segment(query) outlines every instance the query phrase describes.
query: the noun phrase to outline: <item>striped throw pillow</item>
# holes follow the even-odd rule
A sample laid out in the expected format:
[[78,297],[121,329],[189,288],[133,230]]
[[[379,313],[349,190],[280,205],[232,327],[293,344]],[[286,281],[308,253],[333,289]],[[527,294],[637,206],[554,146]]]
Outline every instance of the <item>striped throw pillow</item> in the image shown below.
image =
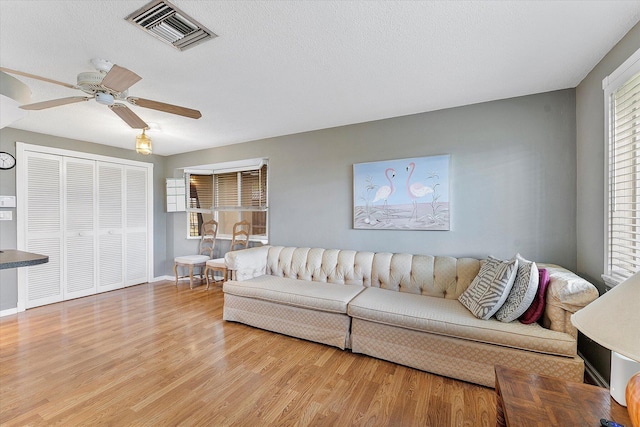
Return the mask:
[[539,283],[539,275],[536,263],[525,259],[518,253],[516,257],[518,261],[517,274],[512,288],[505,302],[495,315],[497,319],[503,322],[510,322],[515,320],[521,316],[529,307],[535,298]]
[[484,320],[488,319],[496,313],[505,302],[513,285],[517,271],[518,261],[516,258],[504,261],[489,256],[477,275],[469,286],[459,297],[459,301],[477,317]]

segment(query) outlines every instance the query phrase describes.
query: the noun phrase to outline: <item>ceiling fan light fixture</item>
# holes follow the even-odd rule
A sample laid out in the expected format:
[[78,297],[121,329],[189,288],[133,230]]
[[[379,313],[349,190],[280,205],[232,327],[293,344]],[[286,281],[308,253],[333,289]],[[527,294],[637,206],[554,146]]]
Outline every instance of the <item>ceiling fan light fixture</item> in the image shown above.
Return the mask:
[[101,103],[99,104],[107,105],[109,106],[114,104],[114,97],[110,94],[102,92],[97,92],[95,96],[96,102]]
[[145,134],[145,129],[143,129],[142,134],[136,137],[136,152],[144,155],[148,155],[152,153],[152,142],[150,138]]

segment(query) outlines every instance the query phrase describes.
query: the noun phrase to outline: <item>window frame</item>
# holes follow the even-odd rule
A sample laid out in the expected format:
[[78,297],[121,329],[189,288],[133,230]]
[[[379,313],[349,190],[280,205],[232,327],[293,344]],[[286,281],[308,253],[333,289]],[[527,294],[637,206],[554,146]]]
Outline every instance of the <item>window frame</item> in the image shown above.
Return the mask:
[[610,202],[611,196],[610,191],[611,185],[610,162],[610,150],[613,139],[613,128],[615,125],[614,111],[612,111],[612,95],[640,71],[640,48],[628,58],[628,59],[609,75],[604,78],[602,82],[602,86],[604,93],[604,195],[604,257],[602,278],[608,287],[614,287],[625,279],[619,274],[614,273],[611,268],[610,255],[611,240],[609,231],[611,218],[610,217]]
[[[211,214],[216,221],[220,222],[220,212],[236,212],[238,217],[236,222],[241,221],[243,212],[256,212],[258,211],[266,213],[265,224],[265,233],[259,235],[251,234],[248,241],[267,244],[269,240],[269,210],[268,206],[269,182],[269,171],[268,159],[264,159],[254,159],[245,161],[225,163],[193,167],[184,170],[186,187],[186,200],[187,212],[186,231],[187,239],[200,239],[200,236],[191,236],[190,230],[191,226],[191,221],[190,217],[192,213],[202,213]],[[255,209],[248,208],[240,206],[230,207],[216,207],[216,175],[234,173],[238,173],[238,187],[240,187],[240,174],[243,172],[260,170],[264,166],[266,166],[265,200],[263,207]],[[199,208],[190,208],[189,198],[190,196],[190,175],[205,175],[211,177],[212,190],[213,198],[212,205],[209,209]],[[233,234],[219,232],[216,238],[231,240]],[[226,167],[230,164],[234,165],[231,167]],[[240,199],[241,192],[237,195]],[[240,163],[239,167],[236,163]]]

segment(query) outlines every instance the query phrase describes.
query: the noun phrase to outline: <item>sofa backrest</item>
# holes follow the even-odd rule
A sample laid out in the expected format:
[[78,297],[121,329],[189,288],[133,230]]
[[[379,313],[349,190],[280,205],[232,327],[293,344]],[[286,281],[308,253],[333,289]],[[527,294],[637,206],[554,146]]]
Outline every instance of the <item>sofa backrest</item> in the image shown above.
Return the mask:
[[376,253],[374,258],[372,274],[372,286],[385,289],[451,299],[457,299],[467,288],[479,272],[481,261],[473,258],[457,258],[442,256],[432,256],[404,254]]
[[338,284],[371,286],[371,269],[374,253],[331,249],[272,246],[268,249],[266,274],[303,280],[334,283]]
[[452,299],[456,299],[469,285],[480,269],[481,261],[473,258],[460,258],[404,254],[378,253],[331,249],[269,246],[267,254],[266,274],[297,279],[351,285],[371,286],[392,290]]

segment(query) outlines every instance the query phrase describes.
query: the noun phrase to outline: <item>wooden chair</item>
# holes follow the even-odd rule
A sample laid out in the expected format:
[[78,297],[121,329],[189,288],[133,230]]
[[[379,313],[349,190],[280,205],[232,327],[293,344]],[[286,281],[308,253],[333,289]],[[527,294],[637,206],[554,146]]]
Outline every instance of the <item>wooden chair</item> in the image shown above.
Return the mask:
[[[241,249],[246,249],[248,246],[251,224],[245,220],[234,224],[232,238],[230,247],[230,251]],[[215,283],[215,272],[218,271],[222,273],[222,282],[231,279],[230,274],[232,272],[227,269],[224,257],[222,258],[214,259],[206,261],[206,265],[204,273],[207,281],[207,290],[210,284],[209,279],[209,272],[211,272],[212,279]]]
[[177,287],[179,278],[187,276],[179,276],[178,271],[178,267],[188,268],[190,288],[193,289],[193,273],[195,268],[199,268],[200,278],[202,281],[203,272],[206,266],[206,262],[210,260],[213,255],[218,228],[218,223],[213,219],[202,224],[201,231],[201,239],[199,245],[199,255],[189,255],[177,257],[174,260],[174,271],[176,279],[176,285]]

